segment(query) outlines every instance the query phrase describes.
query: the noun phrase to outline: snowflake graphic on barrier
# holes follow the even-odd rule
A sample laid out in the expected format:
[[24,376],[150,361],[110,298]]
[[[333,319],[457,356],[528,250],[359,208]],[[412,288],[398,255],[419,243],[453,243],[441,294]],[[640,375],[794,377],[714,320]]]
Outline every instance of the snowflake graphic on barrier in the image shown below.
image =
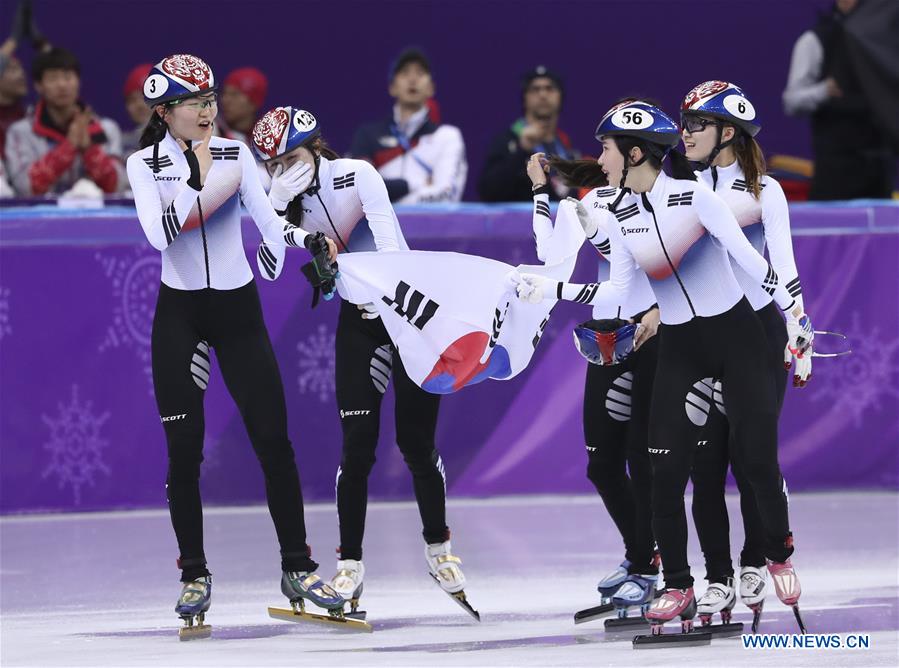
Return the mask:
[[856,427],[860,427],[863,415],[870,407],[880,411],[883,399],[889,397],[899,400],[899,337],[888,340],[877,327],[867,327],[862,324],[859,312],[854,312],[850,330],[846,332],[853,352],[849,355],[833,359],[819,359],[814,361],[812,387],[820,388],[811,396],[814,401],[825,401],[852,417]]
[[150,362],[150,344],[155,305],[161,273],[160,256],[141,247],[132,253],[123,255],[106,255],[97,252],[96,258],[101,264],[113,290],[113,296],[116,302],[112,314],[112,322],[108,328],[106,336],[99,346],[99,351],[125,346],[134,350],[148,380],[148,390],[152,395],[152,368]]
[[0,287],[0,342],[6,336],[10,335],[12,332],[10,321],[10,309],[9,304],[10,288]]
[[61,489],[69,485],[73,491],[75,505],[80,505],[82,487],[87,484],[93,485],[95,475],[99,472],[109,475],[111,471],[103,461],[101,452],[109,443],[100,436],[101,428],[108,419],[110,414],[94,415],[91,401],[82,402],[79,396],[78,385],[73,385],[71,389],[71,399],[68,404],[58,403],[58,414],[54,417],[42,415],[42,420],[50,431],[50,439],[43,448],[51,453],[50,464],[43,470],[42,477],[55,476]]
[[320,401],[325,402],[335,391],[335,337],[333,333],[329,334],[326,325],[319,325],[316,333],[309,335],[306,340],[298,343],[297,348],[299,355],[299,371],[298,380],[300,393],[317,393]]

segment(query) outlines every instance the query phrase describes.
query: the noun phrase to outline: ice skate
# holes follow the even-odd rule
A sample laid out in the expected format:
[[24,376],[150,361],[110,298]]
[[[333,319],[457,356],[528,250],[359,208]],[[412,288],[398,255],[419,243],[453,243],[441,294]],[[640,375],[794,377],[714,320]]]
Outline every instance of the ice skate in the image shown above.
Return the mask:
[[[655,598],[657,575],[641,575],[633,574],[628,576],[612,597],[611,601],[617,613],[617,618],[606,620],[604,626],[606,630],[618,630],[645,626],[647,622],[645,615]],[[638,614],[631,617],[627,615],[632,608],[638,608]]]
[[184,626],[179,630],[179,639],[183,641],[210,637],[212,629],[211,625],[206,625],[203,621],[211,603],[211,576],[206,576],[184,583],[175,610],[184,622]]
[[767,569],[771,575],[775,588],[776,593],[781,602],[792,608],[801,633],[805,635],[807,631],[799,611],[798,601],[801,594],[801,587],[793,566],[789,558],[784,562],[776,562],[768,561]]
[[[268,607],[268,613],[272,618],[296,622],[305,621],[330,625],[345,630],[371,632],[373,628],[364,621],[348,618],[344,614],[345,599],[313,573],[303,572],[282,572],[281,587],[282,592],[290,601],[291,609]],[[305,611],[305,600],[327,610],[327,615],[311,613]]]
[[[704,594],[697,602],[697,612],[701,622],[701,630],[710,632],[716,636],[723,636],[738,635],[742,633],[743,623],[735,623],[731,621],[732,611],[736,603],[736,595],[733,578],[727,578],[726,583],[711,583]],[[721,624],[717,625],[712,624],[713,616],[716,612],[721,618]]]
[[753,619],[751,628],[753,633],[757,633],[767,592],[767,569],[751,566],[742,566],[740,573],[740,597],[742,601],[753,613]]
[[363,620],[366,618],[366,612],[358,609],[359,601],[363,591],[364,566],[362,560],[342,559],[337,561],[337,571],[330,581],[331,588],[350,604],[350,610],[344,613],[346,617]]
[[614,606],[611,600],[613,595],[624,582],[628,575],[628,570],[631,564],[626,560],[601,579],[596,587],[601,597],[599,605],[576,612],[574,616],[574,624],[580,624],[603,617],[614,611]]
[[452,554],[450,541],[426,545],[425,554],[431,576],[440,587],[450,596],[469,614],[476,620],[480,622],[480,614],[468,602],[464,590],[466,582],[465,577],[461,569],[461,559]]
[[[711,641],[711,634],[702,630],[693,631],[693,619],[696,613],[697,607],[692,587],[685,589],[676,589],[666,588],[660,597],[652,605],[646,613],[646,618],[650,625],[651,635],[637,635],[633,641],[633,648],[663,647],[674,644],[681,646],[708,645]],[[665,623],[678,617],[681,619],[681,633],[664,635],[663,628]]]

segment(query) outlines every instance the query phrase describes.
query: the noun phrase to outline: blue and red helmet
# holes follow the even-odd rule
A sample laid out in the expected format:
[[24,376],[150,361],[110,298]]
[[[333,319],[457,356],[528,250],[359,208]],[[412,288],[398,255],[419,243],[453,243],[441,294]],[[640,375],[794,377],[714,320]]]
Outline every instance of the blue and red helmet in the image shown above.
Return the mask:
[[252,133],[252,141],[253,147],[259,159],[265,161],[277,158],[305,144],[321,134],[320,126],[313,114],[308,111],[288,106],[289,107],[277,107],[269,111],[254,125]]
[[146,104],[150,107],[212,92],[218,88],[211,68],[200,58],[187,54],[176,54],[165,58],[152,67],[143,84],[143,93]]
[[615,319],[589,320],[575,327],[573,332],[575,345],[578,350],[590,363],[600,365],[613,365],[621,362],[629,356],[634,350],[634,336],[637,328],[637,324],[629,323],[622,324],[623,321]]
[[699,115],[720,119],[745,131],[750,137],[754,137],[762,129],[755,108],[741,88],[731,83],[723,81],[706,81],[692,89],[685,97],[681,106],[681,119],[689,115]]
[[603,117],[595,131],[595,137],[600,140],[604,136],[630,136],[640,138],[652,143],[668,147],[673,147],[677,145],[680,139],[680,132],[677,124],[659,108],[646,102],[630,100],[618,104],[610,109]]

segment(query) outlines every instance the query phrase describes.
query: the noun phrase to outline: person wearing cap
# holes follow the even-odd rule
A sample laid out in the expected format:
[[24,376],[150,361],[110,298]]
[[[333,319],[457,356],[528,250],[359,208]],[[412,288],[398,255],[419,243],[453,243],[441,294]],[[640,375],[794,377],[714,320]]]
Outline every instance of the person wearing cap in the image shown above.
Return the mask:
[[401,203],[456,202],[462,198],[468,171],[463,136],[457,127],[440,123],[439,114],[433,97],[435,92],[430,62],[421,50],[410,48],[403,51],[393,63],[390,70],[388,92],[395,101],[392,117],[362,126],[355,132],[350,151],[352,157],[365,160],[373,164],[384,179],[391,202]]
[[[478,185],[479,194],[482,200],[488,202],[517,201],[530,201],[532,197],[532,184],[524,169],[533,153],[542,153],[550,158],[571,159],[578,156],[567,135],[558,126],[564,91],[563,81],[558,74],[541,65],[526,73],[522,80],[522,102],[524,115],[493,139]],[[549,177],[549,198],[555,201],[576,193],[551,171]]]
[[124,184],[124,172],[121,160],[121,135],[117,124],[112,120],[98,117],[80,98],[80,65],[74,54],[58,46],[37,55],[32,64],[32,79],[40,97],[34,111],[11,126],[7,134],[6,155],[9,177],[18,195],[23,196],[63,193],[81,179],[90,179],[106,194],[118,192]]
[[175,611],[189,623],[205,614],[211,602],[211,577],[206,561],[199,480],[204,438],[204,395],[211,369],[210,347],[242,418],[263,472],[268,505],[280,547],[281,591],[294,603],[306,599],[337,614],[344,601],[318,578],[306,537],[302,495],[294,451],[287,432],[287,412],[282,381],[264,319],[256,284],[245,254],[241,229],[242,205],[248,211],[268,246],[318,248],[336,258],[336,246],[323,235],[311,235],[276,214],[260,182],[255,160],[245,143],[212,136],[217,109],[216,81],[210,66],[191,54],[175,54],[154,65],[141,88],[152,113],[140,141],[141,148],[127,159],[127,170],[139,222],[150,244],[162,254],[162,272],[151,337],[154,392],[167,444],[168,466],[166,488],[172,524],[178,543],[182,590]]
[[[658,358],[649,418],[649,451],[652,461],[652,524],[664,567],[665,590],[646,612],[656,643],[664,623],[681,617],[682,640],[688,642],[697,607],[687,555],[687,526],[683,497],[697,446],[714,401],[706,401],[709,379],[718,379],[722,385],[717,394],[732,428],[734,457],[754,489],[765,534],[764,554],[779,598],[798,614],[799,582],[790,559],[794,549],[787,502],[777,456],[777,397],[764,329],[734,275],[731,258],[769,295],[786,315],[789,346],[797,357],[810,353],[815,331],[801,304],[791,293],[790,286],[750,243],[727,204],[707,186],[699,183],[686,157],[675,149],[681,137],[679,126],[658,107],[641,101],[626,101],[611,108],[602,118],[594,134],[603,146],[598,162],[610,183],[620,189],[613,202],[599,212],[610,235],[611,263],[609,281],[585,285],[559,282],[530,273],[518,276],[518,297],[533,304],[546,300],[566,300],[612,308],[628,297],[642,268],[658,303],[660,319]],[[581,219],[587,238],[597,235],[597,227]],[[671,164],[671,177],[661,169],[665,160]]]
[[224,80],[221,98],[221,117],[217,122],[219,134],[224,137],[241,141],[249,145],[249,139],[268,90],[268,80],[260,70],[252,67],[242,67],[231,72]]
[[142,90],[143,84],[151,69],[153,64],[146,63],[135,66],[129,73],[123,87],[123,94],[126,111],[134,125],[133,129],[122,133],[122,151],[124,156],[128,156],[138,149],[141,135],[151,115],[151,110],[145,103]]

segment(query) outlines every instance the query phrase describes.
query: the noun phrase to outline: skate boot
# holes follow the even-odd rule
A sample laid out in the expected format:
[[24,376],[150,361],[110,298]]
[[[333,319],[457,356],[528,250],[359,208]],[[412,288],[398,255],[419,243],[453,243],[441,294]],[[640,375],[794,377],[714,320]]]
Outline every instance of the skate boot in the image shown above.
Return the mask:
[[343,559],[337,561],[337,572],[331,579],[329,584],[344,600],[350,602],[350,611],[345,613],[347,616],[358,619],[365,619],[366,613],[358,610],[359,600],[363,591],[364,566],[362,560]]
[[[291,609],[268,607],[269,617],[292,622],[310,622],[328,625],[351,631],[373,632],[371,625],[361,620],[345,617],[343,610],[345,599],[329,585],[325,583],[314,573],[304,572],[290,572],[284,571],[281,580],[281,591],[290,601]],[[304,609],[306,599],[327,611],[325,615],[308,612]]]
[[428,544],[425,548],[425,555],[428,565],[430,574],[436,583],[466,611],[474,618],[480,621],[479,613],[468,603],[464,590],[466,580],[461,568],[461,559],[451,553],[451,542],[448,540],[442,543]]
[[212,626],[204,624],[205,614],[211,605],[211,576],[206,576],[184,583],[175,610],[184,622],[184,626],[179,630],[179,640],[190,640],[210,637]]
[[304,609],[304,601],[308,600],[332,614],[342,613],[345,601],[340,595],[313,573],[283,571],[281,581],[281,591],[290,601],[292,607]]
[[720,613],[722,623],[727,624],[731,621],[732,610],[736,602],[736,593],[733,586],[733,578],[727,578],[726,583],[711,583],[706,591],[697,603],[697,611],[702,626],[709,626],[712,622],[712,616],[716,613]]
[[781,602],[792,608],[801,633],[805,635],[807,631],[799,611],[798,603],[801,593],[801,587],[793,566],[789,558],[783,562],[776,562],[768,561],[767,567],[774,584],[776,593]]
[[631,562],[625,560],[616,568],[601,579],[596,587],[601,596],[601,604],[610,604],[612,597],[617,591],[628,577],[628,570],[631,566]]
[[[696,613],[697,607],[693,589],[692,587],[684,589],[665,588],[660,598],[656,599],[644,616],[650,624],[651,635],[639,635],[634,638],[632,646],[636,649],[658,647],[674,644],[681,646],[708,645],[711,641],[711,634],[701,629],[693,630],[693,618]],[[663,628],[665,623],[672,620],[679,616],[681,620],[681,633],[664,635]]]
[[742,601],[753,613],[752,632],[757,633],[767,592],[767,571],[764,567],[742,566],[740,573],[740,597]]
[[[606,630],[642,626],[646,624],[645,614],[654,600],[658,575],[645,575],[633,574],[628,576],[612,597],[611,601],[617,613],[617,619],[606,620],[605,625]],[[637,617],[628,617],[628,610],[633,607],[638,607],[640,611]]]

